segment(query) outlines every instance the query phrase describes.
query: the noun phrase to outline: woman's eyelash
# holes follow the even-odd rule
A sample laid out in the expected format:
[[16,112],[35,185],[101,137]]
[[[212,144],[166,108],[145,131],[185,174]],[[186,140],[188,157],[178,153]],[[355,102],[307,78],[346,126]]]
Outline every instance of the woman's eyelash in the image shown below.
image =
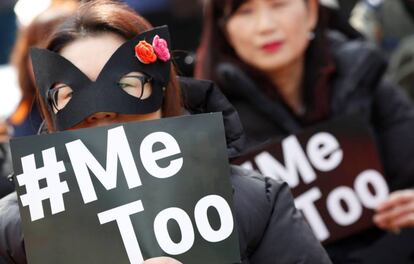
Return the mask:
[[131,86],[130,84],[126,83],[118,83],[118,87],[119,86],[122,88],[126,87]]

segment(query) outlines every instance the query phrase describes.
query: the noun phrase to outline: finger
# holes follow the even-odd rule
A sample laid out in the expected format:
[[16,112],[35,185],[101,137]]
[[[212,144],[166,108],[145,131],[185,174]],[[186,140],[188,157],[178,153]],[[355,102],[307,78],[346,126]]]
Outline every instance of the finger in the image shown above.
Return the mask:
[[396,228],[403,228],[414,227],[414,213],[410,213],[400,217],[394,221],[391,222],[390,225]]
[[378,206],[376,210],[378,212],[386,211],[399,204],[403,204],[412,201],[414,201],[414,190],[404,190],[402,191],[397,191],[391,194],[389,198]]
[[380,228],[384,230],[390,231],[391,232],[395,234],[399,234],[400,230],[399,228],[394,227],[390,221],[386,221],[376,222],[374,220],[375,225]]
[[376,224],[376,226],[384,230],[390,231],[391,232],[395,234],[399,234],[400,233],[400,229],[399,228],[395,228],[390,222],[386,222],[382,223]]
[[391,227],[388,224],[388,222],[382,221],[380,221],[373,219],[374,224],[378,227],[382,229],[388,229]]
[[412,201],[404,204],[400,204],[396,206],[389,210],[380,212],[374,215],[374,222],[376,223],[393,221],[398,218],[411,213],[414,213],[414,201]]

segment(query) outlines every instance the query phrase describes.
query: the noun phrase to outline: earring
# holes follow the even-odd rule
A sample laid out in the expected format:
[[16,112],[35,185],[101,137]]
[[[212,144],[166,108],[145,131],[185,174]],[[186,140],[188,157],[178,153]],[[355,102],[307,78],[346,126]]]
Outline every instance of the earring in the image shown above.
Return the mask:
[[313,31],[309,31],[311,32],[308,32],[308,38],[309,40],[313,40],[315,37],[315,33]]

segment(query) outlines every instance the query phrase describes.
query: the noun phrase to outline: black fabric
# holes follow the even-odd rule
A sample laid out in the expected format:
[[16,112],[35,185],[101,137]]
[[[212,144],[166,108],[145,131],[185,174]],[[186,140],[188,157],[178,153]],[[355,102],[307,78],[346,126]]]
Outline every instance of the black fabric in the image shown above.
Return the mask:
[[3,258],[6,263],[19,263],[23,264],[27,263],[25,252],[24,243],[19,210],[16,192],[13,192],[0,200],[0,257]]
[[300,212],[295,208],[292,195],[287,184],[283,182],[265,178],[261,175],[255,172],[237,167],[232,165],[231,170],[231,179],[234,190],[234,204],[236,216],[236,223],[238,228],[241,254],[242,254],[242,264],[270,264],[281,263],[285,264],[294,263],[315,263],[322,264],[331,262],[319,243],[314,236],[310,228],[305,222]]
[[321,7],[320,5],[320,12],[322,12],[327,18],[327,24],[330,29],[339,31],[340,32],[346,35],[349,39],[363,38],[363,35],[352,26],[349,22],[349,14],[346,14],[342,6],[338,9],[335,9],[327,7],[322,5]]
[[6,177],[0,177],[0,198],[1,198],[9,194],[14,191],[14,187],[13,183],[9,181]]
[[[164,62],[159,59],[153,63],[147,64],[141,63],[135,55],[135,47],[140,41],[145,40],[152,43],[153,38],[157,35],[169,43],[169,35],[167,26],[163,26],[145,32],[124,43],[121,47],[118,48],[105,65],[98,77],[96,81],[92,81],[82,72],[68,60],[56,53],[45,49],[31,48],[31,57],[37,85],[43,98],[48,106],[51,113],[54,113],[48,99],[48,92],[55,84],[60,83],[64,84],[70,87],[73,91],[72,97],[66,106],[55,114],[52,114],[57,130],[64,130],[73,127],[87,117],[97,112],[113,112],[125,114],[141,114],[154,112],[161,108],[163,97],[163,87],[167,86],[169,80],[170,68],[170,60]],[[130,95],[119,88],[118,83],[123,76],[132,72],[142,72],[152,77],[152,93],[147,99],[139,99]]]
[[202,81],[181,77],[179,79],[185,104],[185,108],[192,114],[197,114],[211,112],[222,112],[226,136],[229,158],[233,158],[238,156],[244,147],[245,143],[245,139],[243,129],[240,122],[239,116],[233,106],[229,103],[227,99],[216,86],[215,84],[210,81]]
[[[306,264],[326,264],[331,263],[326,253],[314,236],[311,230],[295,207],[288,186],[284,183],[265,178],[261,175],[232,165],[230,172],[234,195],[233,199],[234,203],[236,223],[239,234],[242,264],[272,264],[276,263],[291,264],[301,263]],[[243,149],[244,136],[237,113],[227,100],[212,82],[195,80],[186,78],[179,78],[187,111],[191,114],[222,111],[229,156],[236,156],[239,150]],[[26,263],[24,244],[21,227],[16,193],[11,194],[0,200],[0,255],[9,263]]]
[[414,21],[414,1],[412,0],[401,0],[403,3],[406,9],[406,10],[410,15],[412,20]]
[[[329,37],[332,58],[335,64],[336,69],[330,81],[330,117],[324,121],[345,115],[356,114],[364,118],[367,124],[374,132],[387,179],[392,190],[414,187],[414,165],[412,161],[414,154],[414,109],[412,103],[401,89],[383,79],[384,72],[386,68],[386,62],[378,51],[368,43],[358,40],[348,41],[342,36],[332,32]],[[244,72],[233,65],[227,63],[218,67],[219,86],[224,87],[223,91],[230,91],[229,95],[238,91],[238,96],[228,96],[229,100],[235,107],[238,112],[245,131],[247,144],[246,151],[259,145],[263,144],[271,138],[282,138],[316,124],[310,123],[303,124],[299,122],[300,118],[287,108],[284,103],[267,98],[261,93],[257,83],[250,79]],[[414,259],[406,257],[410,254],[414,255],[414,247],[397,238],[391,239],[381,243],[376,243],[380,237],[388,236],[384,232],[378,229],[373,229],[326,247],[335,263],[387,263],[386,258],[382,258],[382,262],[375,262],[366,257],[369,252],[387,252],[387,242],[392,249],[391,243],[396,243],[407,251],[402,258],[409,263],[414,263]],[[414,242],[414,233],[411,229],[399,237],[411,236]]]
[[11,158],[10,154],[9,145],[8,143],[0,143],[0,199],[13,191],[14,191],[14,185],[7,178],[12,171]]

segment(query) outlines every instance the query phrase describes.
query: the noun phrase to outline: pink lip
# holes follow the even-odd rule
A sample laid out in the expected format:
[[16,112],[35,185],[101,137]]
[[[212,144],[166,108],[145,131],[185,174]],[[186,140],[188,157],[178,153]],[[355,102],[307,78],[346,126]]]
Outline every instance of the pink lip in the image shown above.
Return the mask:
[[283,46],[283,42],[281,41],[272,41],[274,42],[270,42],[263,45],[261,47],[262,50],[267,53],[273,53],[277,51]]

